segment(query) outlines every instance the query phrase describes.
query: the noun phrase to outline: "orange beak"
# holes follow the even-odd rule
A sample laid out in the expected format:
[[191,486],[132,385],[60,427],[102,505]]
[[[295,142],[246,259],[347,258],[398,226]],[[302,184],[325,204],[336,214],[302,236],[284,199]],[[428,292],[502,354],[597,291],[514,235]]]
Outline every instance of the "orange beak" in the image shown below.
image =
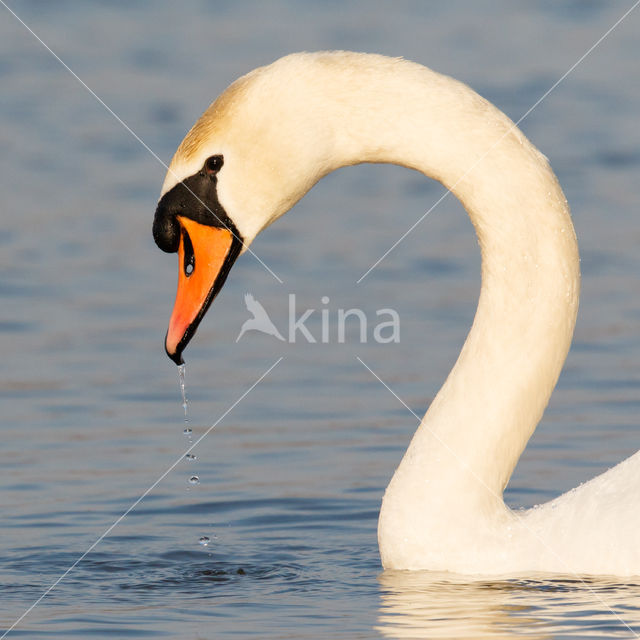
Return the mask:
[[230,229],[208,226],[182,216],[177,216],[181,232],[178,254],[179,258],[179,271],[177,293],[165,341],[165,348],[168,355],[177,365],[182,363],[182,352],[193,335],[212,301],[224,282],[232,261],[228,260],[233,243],[234,237]]

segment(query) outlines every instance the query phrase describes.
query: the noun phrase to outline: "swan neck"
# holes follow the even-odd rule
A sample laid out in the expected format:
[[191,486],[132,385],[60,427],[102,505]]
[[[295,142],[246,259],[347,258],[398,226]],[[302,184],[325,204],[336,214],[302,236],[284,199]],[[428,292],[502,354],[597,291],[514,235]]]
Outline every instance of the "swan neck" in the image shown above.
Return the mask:
[[[462,83],[410,62],[373,55],[338,52],[290,56],[241,79],[216,101],[182,144],[206,135],[210,145],[183,170],[186,174],[212,152],[226,154],[224,179],[221,171],[218,195],[248,245],[258,232],[292,207],[321,177],[340,167],[364,162],[393,163],[415,169],[444,184],[463,204],[475,228],[482,255],[481,292],[473,324],[454,367],[421,422],[384,496],[379,525],[379,541],[384,566],[409,569],[419,557],[423,566],[438,567],[432,549],[456,546],[455,534],[505,513],[502,493],[525,446],[542,415],[566,357],[573,334],[579,294],[579,266],[577,245],[566,199],[546,160],[505,115]],[[256,148],[267,150],[268,156],[256,152]],[[425,233],[423,224],[413,233]]]
[[[577,244],[566,199],[547,161],[504,114],[463,84],[407,62],[362,83],[338,88],[350,97],[326,107],[335,126],[328,138],[334,143],[328,168],[361,162],[391,162],[416,169],[444,184],[462,202],[475,228],[482,255],[482,285],[475,319],[456,363],[422,421],[388,489],[381,517],[381,526],[387,506],[407,510],[406,519],[416,521],[415,512],[448,514],[453,508],[484,512],[503,509],[502,493],[527,442],[544,412],[566,357],[572,338],[579,298],[579,264]],[[393,514],[396,525],[404,519]]]

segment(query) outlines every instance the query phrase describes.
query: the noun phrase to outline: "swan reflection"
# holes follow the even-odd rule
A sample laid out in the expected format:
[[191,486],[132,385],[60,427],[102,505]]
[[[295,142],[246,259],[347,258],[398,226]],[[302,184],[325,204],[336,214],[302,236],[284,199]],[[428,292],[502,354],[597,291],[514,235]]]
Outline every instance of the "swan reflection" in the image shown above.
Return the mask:
[[379,577],[381,600],[377,629],[386,638],[513,638],[525,636],[531,638],[581,637],[630,638],[640,633],[640,578],[629,579],[564,576],[551,579],[544,576],[537,578],[473,579],[465,581],[464,577],[451,574],[427,572],[385,571]]

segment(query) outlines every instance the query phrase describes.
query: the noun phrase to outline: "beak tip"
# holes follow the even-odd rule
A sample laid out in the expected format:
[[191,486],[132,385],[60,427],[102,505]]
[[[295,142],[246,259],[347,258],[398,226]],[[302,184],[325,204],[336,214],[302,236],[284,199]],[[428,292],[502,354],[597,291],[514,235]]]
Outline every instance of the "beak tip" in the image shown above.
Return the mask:
[[172,361],[178,366],[184,364],[184,360],[180,352],[175,352],[177,353],[172,354],[167,351],[167,354]]
[[178,366],[179,366],[185,363],[182,357],[182,349],[179,344],[175,351],[172,352],[167,345],[166,338],[165,341],[165,351],[168,357]]

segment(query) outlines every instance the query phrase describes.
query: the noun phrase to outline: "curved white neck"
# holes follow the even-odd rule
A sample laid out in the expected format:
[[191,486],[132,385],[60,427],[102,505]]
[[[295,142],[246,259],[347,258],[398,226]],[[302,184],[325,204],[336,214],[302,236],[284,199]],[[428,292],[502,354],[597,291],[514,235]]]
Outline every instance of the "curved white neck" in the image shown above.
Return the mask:
[[501,496],[518,459],[544,411],[567,354],[573,334],[579,294],[579,263],[577,245],[566,199],[548,163],[504,114],[463,84],[412,63],[383,59],[387,63],[355,74],[352,65],[343,75],[334,73],[322,83],[324,99],[315,108],[330,125],[327,170],[362,162],[389,162],[413,168],[443,183],[462,202],[475,228],[482,253],[482,288],[474,323],[457,362],[425,416],[397,472],[386,498],[413,474],[436,483],[434,489],[447,501],[445,486],[464,484],[474,500],[483,501],[488,493]]
[[572,338],[579,297],[579,264],[576,241],[566,200],[545,158],[533,147],[507,117],[465,85],[410,62],[378,56],[340,52],[290,56],[240,79],[212,105],[184,140],[171,168],[190,176],[212,152],[225,154],[225,165],[218,182],[220,200],[248,244],[258,232],[289,209],[322,176],[339,167],[363,162],[394,163],[416,169],[446,185],[464,205],[476,230],[482,253],[482,288],[474,323],[454,368],[426,414],[386,492],[380,517],[379,540],[384,566],[411,567],[415,557],[426,558],[424,566],[438,566],[427,559],[444,542],[454,549],[459,532],[505,515],[502,491],[546,406],[565,359]]
[[503,516],[502,493],[521,454],[542,415],[565,360],[573,334],[579,294],[579,263],[576,239],[566,200],[548,163],[506,116],[463,84],[410,63],[396,61],[354,74],[353,69],[321,78],[323,98],[315,106],[324,122],[331,123],[318,153],[326,153],[327,160],[312,180],[340,166],[362,162],[391,162],[416,169],[446,185],[464,205],[475,227],[482,253],[482,287],[474,323],[454,368],[427,412],[385,494],[378,531],[384,566],[398,564],[384,555],[401,553],[402,545],[421,538],[424,545],[455,535],[452,520],[465,519],[458,527],[476,527],[478,519]]

